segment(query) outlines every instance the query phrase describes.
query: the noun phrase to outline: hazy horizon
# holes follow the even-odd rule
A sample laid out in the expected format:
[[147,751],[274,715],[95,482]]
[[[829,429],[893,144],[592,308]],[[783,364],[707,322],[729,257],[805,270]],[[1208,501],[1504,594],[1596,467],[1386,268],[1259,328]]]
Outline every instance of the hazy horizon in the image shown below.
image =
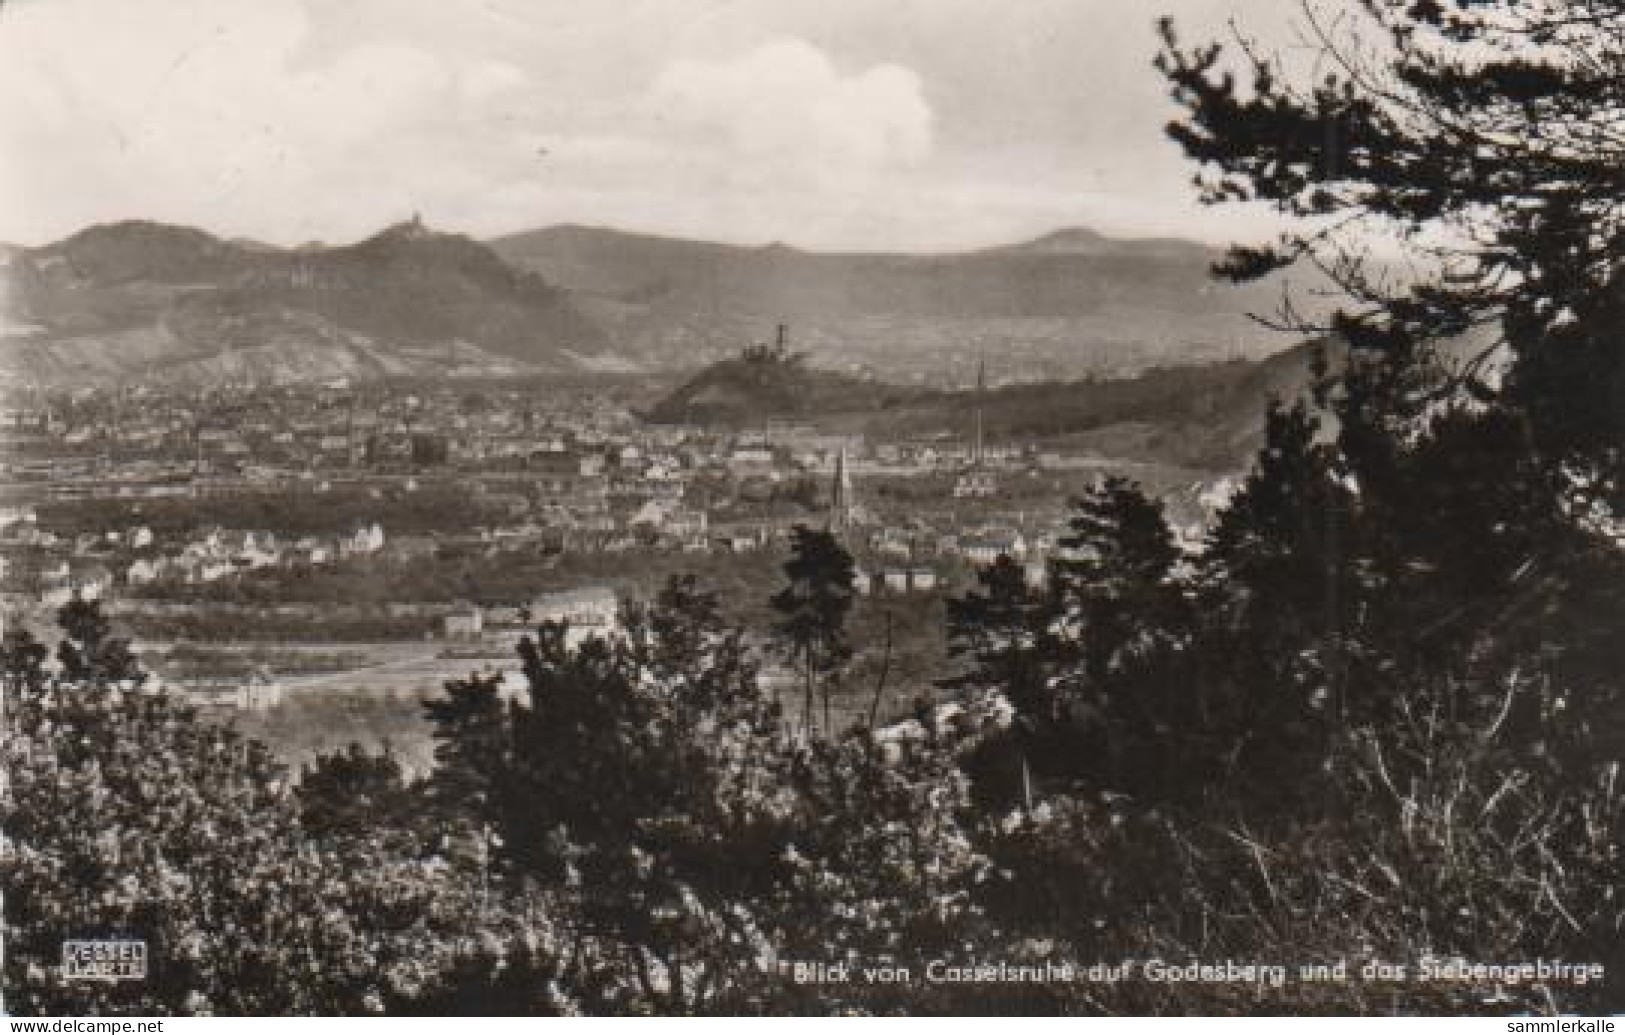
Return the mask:
[[1224,34],[1229,16],[1268,41],[1283,42],[1296,0],[1165,0],[1153,7],[1096,0],[1033,0],[1014,9],[985,0],[909,0],[884,6],[853,0],[778,0],[750,5],[644,0],[608,5],[561,0],[450,5],[424,0],[362,0],[337,6],[305,0],[22,0],[0,7],[0,239],[24,247],[59,240],[89,226],[138,218],[283,245],[356,240],[418,212],[430,226],[484,239],[563,223],[750,246],[779,242],[818,252],[949,252],[1008,244],[1079,226],[1116,238],[1172,237],[1216,244],[1257,233],[1260,213],[1198,206],[1188,181],[1193,171],[1162,131],[1175,111],[1152,64],[1157,15],[1172,14],[1190,40]]
[[1078,225],[1054,227],[1014,239],[998,239],[956,247],[933,249],[810,247],[791,240],[733,240],[666,233],[637,227],[565,221],[499,231],[491,234],[474,234],[439,224],[418,212],[412,211],[356,236],[339,239],[313,239],[290,243],[271,241],[248,235],[225,233],[210,226],[155,220],[135,215],[92,223],[52,239],[34,242],[3,240],[0,244],[25,248],[49,247],[92,229],[135,223],[146,223],[201,231],[221,241],[290,250],[306,247],[339,248],[363,242],[418,217],[426,230],[438,233],[459,234],[485,243],[533,233],[563,230],[575,230],[684,243],[748,249],[783,247],[808,254],[829,255],[952,255],[1021,247],[1063,234],[1078,233],[1091,234],[1107,241],[1139,244],[1163,242],[1198,245],[1212,244],[1196,238],[1170,234],[1144,234],[1108,233],[1092,227]]

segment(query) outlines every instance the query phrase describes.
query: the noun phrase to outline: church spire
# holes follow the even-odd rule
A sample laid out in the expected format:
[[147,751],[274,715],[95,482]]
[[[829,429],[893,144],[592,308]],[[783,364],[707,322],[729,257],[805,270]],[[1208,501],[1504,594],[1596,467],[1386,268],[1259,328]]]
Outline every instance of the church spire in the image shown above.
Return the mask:
[[835,533],[845,531],[851,524],[853,507],[852,496],[852,485],[847,460],[846,449],[843,445],[837,455],[832,483],[828,523],[828,530]]

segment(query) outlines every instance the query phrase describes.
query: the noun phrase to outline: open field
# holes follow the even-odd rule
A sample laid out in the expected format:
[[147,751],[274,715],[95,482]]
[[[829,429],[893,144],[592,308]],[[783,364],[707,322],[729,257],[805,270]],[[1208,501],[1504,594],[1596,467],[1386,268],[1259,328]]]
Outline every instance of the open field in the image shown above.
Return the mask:
[[[441,694],[446,682],[482,675],[517,672],[516,632],[497,634],[480,641],[450,645],[445,643],[309,642],[277,645],[284,653],[353,659],[359,664],[346,670],[276,677],[283,694],[279,703],[261,710],[233,710],[228,715],[241,730],[268,744],[284,763],[299,768],[318,755],[338,751],[356,742],[373,751],[388,746],[413,773],[426,774],[433,763],[433,745],[422,702]],[[865,721],[876,691],[878,658],[871,658],[832,696],[830,716],[835,726],[844,727]],[[913,665],[912,650],[898,642],[879,708],[883,721],[909,712],[917,685],[896,676]],[[767,686],[777,687],[789,725],[800,727],[803,703],[800,685],[791,674],[770,666],[764,677]],[[147,644],[154,672],[164,676],[163,656],[174,644]],[[260,644],[209,644],[222,652],[257,649]],[[822,724],[822,703],[815,705],[815,721]],[[898,623],[899,641],[907,636],[904,623]]]
[[[511,669],[515,636],[485,644],[482,658],[442,658],[445,643],[353,642],[278,643],[275,650],[283,655],[347,659],[352,665],[345,670],[273,675],[283,692],[281,702],[263,710],[232,711],[233,721],[245,732],[267,743],[287,765],[302,766],[317,754],[335,751],[355,742],[376,750],[387,743],[413,772],[426,773],[432,760],[432,745],[420,702],[441,692],[446,681]],[[164,660],[175,644],[143,644],[151,669],[173,683]],[[265,644],[218,642],[206,646],[228,657],[232,652],[264,650]]]

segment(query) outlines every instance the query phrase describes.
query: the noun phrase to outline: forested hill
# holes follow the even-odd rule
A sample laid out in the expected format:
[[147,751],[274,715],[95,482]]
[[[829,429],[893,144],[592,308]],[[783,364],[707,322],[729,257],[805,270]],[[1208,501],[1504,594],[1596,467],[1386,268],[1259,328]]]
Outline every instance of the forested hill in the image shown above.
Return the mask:
[[724,427],[747,427],[784,419],[815,420],[834,415],[875,413],[897,405],[916,404],[940,397],[938,393],[898,386],[812,367],[799,357],[763,355],[731,358],[708,366],[655,405],[647,416],[657,423],[697,424]]
[[979,398],[974,391],[941,392],[898,386],[813,368],[793,360],[735,358],[707,367],[652,408],[648,418],[661,423],[685,423],[726,428],[749,428],[784,420],[862,428],[882,438],[966,434],[970,415],[980,400],[986,434],[993,441],[1038,441],[1086,435],[1127,447],[1144,458],[1225,470],[1243,462],[1259,444],[1265,409],[1272,398],[1291,403],[1309,388],[1315,345],[1303,345],[1260,361],[1240,360],[1151,370],[1134,378],[1019,384],[988,388]]

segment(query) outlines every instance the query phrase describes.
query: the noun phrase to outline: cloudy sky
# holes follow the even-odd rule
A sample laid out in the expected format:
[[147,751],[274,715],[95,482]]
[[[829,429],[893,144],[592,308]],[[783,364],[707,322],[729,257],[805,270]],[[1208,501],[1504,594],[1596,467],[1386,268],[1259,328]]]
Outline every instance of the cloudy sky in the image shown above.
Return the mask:
[[1290,0],[426,0],[5,0],[0,9],[0,241],[38,245],[99,221],[145,217],[282,243],[352,240],[418,211],[433,226],[486,236],[567,221],[733,241],[865,250],[971,248],[1080,224],[1118,235],[1175,234],[1223,241],[1247,232],[1247,213],[1203,211],[1190,200],[1189,168],[1161,132],[1172,111],[1152,67],[1155,15],[1172,12],[1191,38],[1223,32],[1232,8],[1249,31],[1286,41]]

